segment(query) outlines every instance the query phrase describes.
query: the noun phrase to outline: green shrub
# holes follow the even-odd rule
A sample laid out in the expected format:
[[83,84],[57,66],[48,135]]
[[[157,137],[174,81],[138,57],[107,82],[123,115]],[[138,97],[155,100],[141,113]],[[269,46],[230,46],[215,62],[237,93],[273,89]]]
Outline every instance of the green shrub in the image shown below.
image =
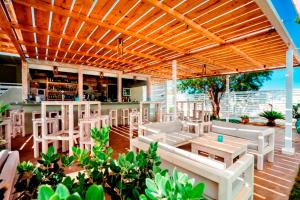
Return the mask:
[[285,119],[283,114],[279,112],[273,111],[264,111],[264,112],[259,114],[259,116],[260,116],[267,119],[268,121],[266,125],[269,126],[274,126],[276,125],[275,120],[278,119]]
[[[109,136],[109,128],[103,128],[99,130],[95,128],[91,130],[91,136],[94,140],[95,144],[91,152],[75,147],[72,148],[74,156],[67,157],[64,155],[60,156],[54,152],[54,148],[50,147],[47,154],[42,154],[42,159],[38,161],[39,165],[35,165],[30,162],[23,162],[18,165],[17,169],[19,176],[15,185],[16,191],[19,195],[19,199],[26,200],[39,198],[41,200],[56,199],[54,200],[67,199],[90,199],[88,194],[91,189],[102,186],[104,191],[114,200],[122,199],[128,199],[137,200],[141,198],[146,198],[145,193],[146,189],[150,190],[149,180],[157,181],[155,176],[162,176],[172,181],[184,189],[176,190],[178,196],[184,197],[183,200],[190,199],[185,193],[194,192],[202,196],[204,187],[197,185],[193,190],[190,184],[192,182],[186,178],[188,176],[180,173],[181,179],[177,178],[179,173],[175,172],[176,177],[167,176],[167,170],[161,170],[160,166],[161,162],[157,154],[158,143],[151,143],[147,152],[141,150],[136,154],[131,151],[125,154],[119,154],[118,160],[112,159],[113,149],[107,145]],[[78,173],[77,177],[74,179],[66,175],[63,167],[67,167],[71,166],[75,163],[83,169],[85,173]],[[188,183],[176,183],[177,180],[186,180]],[[165,190],[164,185],[158,185],[159,190]]]
[[299,200],[300,198],[300,167],[299,165],[299,169],[297,177],[295,179],[295,183],[291,191],[289,198],[289,200]]
[[298,105],[293,105],[293,118],[297,119],[300,118],[300,104],[296,104]]

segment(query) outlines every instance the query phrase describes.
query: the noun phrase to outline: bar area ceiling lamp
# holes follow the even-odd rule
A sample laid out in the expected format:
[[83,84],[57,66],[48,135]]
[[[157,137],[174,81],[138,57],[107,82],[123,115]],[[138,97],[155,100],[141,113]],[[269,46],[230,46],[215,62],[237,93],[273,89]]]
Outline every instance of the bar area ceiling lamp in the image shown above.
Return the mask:
[[118,55],[122,56],[123,54],[123,39],[122,38],[118,38],[118,42],[117,40],[118,44],[117,45]]

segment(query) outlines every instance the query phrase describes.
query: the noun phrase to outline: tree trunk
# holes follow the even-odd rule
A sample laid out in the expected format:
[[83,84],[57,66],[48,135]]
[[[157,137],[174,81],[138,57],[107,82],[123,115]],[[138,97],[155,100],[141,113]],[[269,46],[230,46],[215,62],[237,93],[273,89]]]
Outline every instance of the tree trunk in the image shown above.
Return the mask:
[[219,92],[217,91],[212,90],[214,89],[209,89],[208,92],[208,96],[210,100],[212,106],[213,116],[217,118],[219,118],[220,109],[220,105]]

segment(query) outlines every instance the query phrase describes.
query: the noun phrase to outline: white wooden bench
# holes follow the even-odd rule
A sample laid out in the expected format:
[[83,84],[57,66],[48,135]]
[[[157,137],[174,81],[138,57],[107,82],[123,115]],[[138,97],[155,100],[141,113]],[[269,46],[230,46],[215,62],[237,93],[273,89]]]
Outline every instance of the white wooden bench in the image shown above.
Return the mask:
[[[173,146],[180,146],[189,143],[190,139],[196,138],[200,136],[200,127],[201,125],[199,123],[182,121],[176,120],[178,121],[166,122],[157,122],[141,125],[139,125],[139,136],[143,135],[148,136],[146,135],[157,134],[165,134],[166,136],[166,143]],[[191,130],[194,129],[194,131]]]
[[[245,154],[230,166],[227,169],[223,162],[218,161],[180,149],[164,143],[159,142],[157,153],[159,155],[162,162],[161,167],[164,169],[168,169],[171,173],[175,167],[179,171],[188,174],[190,178],[194,178],[196,183],[201,182],[205,183],[205,189],[204,194],[207,199],[230,200],[248,200],[253,199],[253,190],[254,168],[254,157],[250,154]],[[149,137],[139,136],[131,141],[131,147],[134,152],[141,150],[147,151],[151,142],[153,142],[156,138],[150,139]]]
[[266,155],[269,162],[274,162],[274,144],[275,130],[272,128],[247,125],[218,121],[212,121],[212,133],[227,135],[244,139],[248,141],[248,152],[256,156],[257,158],[257,170],[263,170],[264,156]]
[[1,180],[0,184],[0,188],[6,187],[6,190],[4,194],[4,200],[14,199],[12,197],[12,195],[14,191],[14,187],[17,177],[17,169],[16,171],[17,166],[19,163],[19,153],[18,151],[14,151],[2,150],[0,153],[0,180]]

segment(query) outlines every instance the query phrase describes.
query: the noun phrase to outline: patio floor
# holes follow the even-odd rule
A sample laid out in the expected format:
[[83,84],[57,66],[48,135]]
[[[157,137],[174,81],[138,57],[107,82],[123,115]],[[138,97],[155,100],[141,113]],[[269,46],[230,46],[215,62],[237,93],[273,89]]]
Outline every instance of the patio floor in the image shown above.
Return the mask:
[[[275,158],[274,163],[265,162],[264,169],[263,171],[259,171],[255,170],[254,185],[254,200],[283,200],[288,199],[290,191],[294,183],[294,179],[297,173],[300,162],[300,135],[294,134],[294,144],[296,151],[295,156],[289,156],[281,154],[281,148],[283,144],[283,137],[284,129],[280,128],[276,128],[276,135]],[[110,136],[110,144],[114,150],[114,157],[116,158],[119,153],[123,153],[128,151],[129,145],[129,128],[121,126],[117,128],[112,128]],[[25,139],[19,136],[12,140],[12,148],[20,151],[20,156],[21,160],[30,161],[34,162],[33,156],[32,143],[32,137],[28,136]],[[73,171],[78,169],[72,169]]]

